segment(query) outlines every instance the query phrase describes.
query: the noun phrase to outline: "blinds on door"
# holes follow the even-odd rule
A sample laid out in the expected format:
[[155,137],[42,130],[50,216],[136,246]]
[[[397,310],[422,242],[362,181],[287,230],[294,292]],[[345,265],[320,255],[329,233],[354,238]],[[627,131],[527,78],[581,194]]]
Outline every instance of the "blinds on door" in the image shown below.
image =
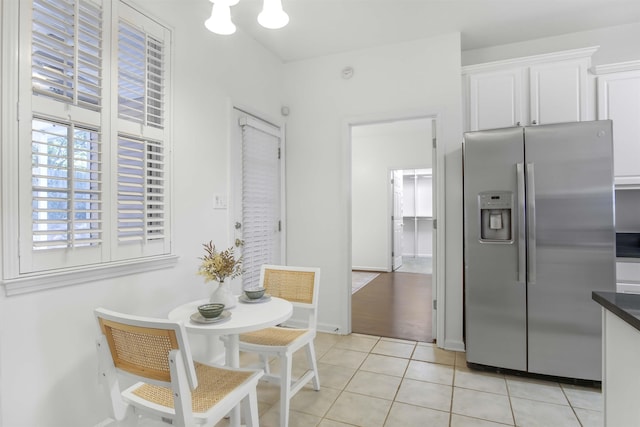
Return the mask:
[[279,259],[280,243],[279,233],[280,223],[280,173],[279,148],[280,142],[279,129],[270,126],[263,122],[252,119],[243,119],[240,124],[242,128],[242,215],[244,245],[242,249],[243,257],[243,289],[259,286],[260,270],[262,264],[272,264]]

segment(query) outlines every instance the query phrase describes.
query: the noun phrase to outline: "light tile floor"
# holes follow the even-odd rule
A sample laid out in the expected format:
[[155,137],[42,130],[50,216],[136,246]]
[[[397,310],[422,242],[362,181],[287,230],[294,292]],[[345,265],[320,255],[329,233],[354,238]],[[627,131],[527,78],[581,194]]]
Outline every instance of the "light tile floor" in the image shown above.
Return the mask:
[[[309,384],[293,398],[291,404],[290,427],[308,427],[373,426],[487,427],[514,426],[526,427],[603,426],[602,395],[599,389],[529,379],[517,376],[474,371],[467,368],[464,353],[445,351],[431,344],[354,334],[347,336],[320,333],[315,341],[322,390],[314,391]],[[278,386],[260,383],[258,390],[260,425],[264,427],[279,426]],[[300,375],[305,369],[304,351],[294,357],[294,375]],[[242,354],[241,364],[251,363],[253,356]],[[218,426],[227,425],[225,419]]]

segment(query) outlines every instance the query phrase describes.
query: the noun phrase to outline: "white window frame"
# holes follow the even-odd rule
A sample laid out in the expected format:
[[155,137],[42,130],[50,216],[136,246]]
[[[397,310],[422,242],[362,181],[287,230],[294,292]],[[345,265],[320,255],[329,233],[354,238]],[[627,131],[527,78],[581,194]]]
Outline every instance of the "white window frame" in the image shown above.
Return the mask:
[[[108,166],[103,169],[103,199],[104,225],[102,229],[104,244],[99,245],[97,262],[68,264],[61,256],[53,268],[20,270],[21,247],[24,254],[32,251],[31,218],[31,129],[33,113],[31,105],[31,79],[24,70],[31,68],[31,2],[1,1],[2,36],[0,80],[1,110],[0,122],[1,148],[1,164],[2,245],[0,254],[2,261],[2,283],[8,296],[171,267],[177,262],[177,256],[172,252],[171,215],[171,96],[171,72],[172,66],[171,43],[171,29],[142,11],[136,11],[165,31],[162,36],[167,48],[164,131],[147,130],[138,124],[136,136],[163,141],[165,161],[165,215],[166,227],[163,247],[152,252],[138,251],[123,251],[118,248],[117,223],[117,196],[115,189],[117,185],[117,134],[126,130],[118,126],[117,89],[113,84],[117,76],[117,62],[114,58],[113,44],[117,44],[117,25],[119,12],[130,13],[133,9],[125,3],[103,0],[103,84],[101,129],[104,161]],[[85,124],[88,113],[69,105],[66,109],[70,120]],[[24,140],[25,132],[29,134],[29,141]]]

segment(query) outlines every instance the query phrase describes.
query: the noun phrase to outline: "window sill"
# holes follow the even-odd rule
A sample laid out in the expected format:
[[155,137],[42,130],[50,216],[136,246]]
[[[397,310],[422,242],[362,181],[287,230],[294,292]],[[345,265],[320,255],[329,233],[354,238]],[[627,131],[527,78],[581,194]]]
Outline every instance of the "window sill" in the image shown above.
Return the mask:
[[178,255],[165,255],[156,257],[118,262],[75,269],[71,269],[45,273],[26,275],[13,279],[2,280],[2,284],[5,289],[5,296],[19,295],[67,286],[124,276],[162,269],[171,268],[177,263]]

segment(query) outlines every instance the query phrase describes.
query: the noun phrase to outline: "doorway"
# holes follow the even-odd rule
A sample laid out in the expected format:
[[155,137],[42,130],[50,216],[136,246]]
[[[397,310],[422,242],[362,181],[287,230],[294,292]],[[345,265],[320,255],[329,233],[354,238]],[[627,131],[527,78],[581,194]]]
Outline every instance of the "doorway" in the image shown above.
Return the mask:
[[391,185],[393,198],[391,230],[392,234],[392,271],[399,272],[432,274],[433,244],[433,184],[432,169],[426,166],[418,169],[403,169],[391,171]]
[[[432,341],[435,337],[435,324],[432,307],[436,292],[432,282],[432,270],[419,272],[412,268],[410,261],[417,260],[418,249],[413,238],[404,248],[398,244],[398,237],[407,234],[399,227],[402,205],[393,196],[404,191],[404,174],[411,175],[414,186],[418,176],[422,179],[432,171],[434,154],[432,143],[435,121],[432,117],[417,118],[352,125],[350,139],[351,144],[352,273],[351,322],[353,332],[420,341]],[[420,218],[420,230],[425,228],[424,216],[433,221],[433,214],[412,212],[413,225]],[[373,274],[373,278],[364,286],[358,282],[358,290],[353,287],[358,281],[355,277],[364,273]],[[412,252],[405,268],[411,271],[401,271],[408,247]],[[403,181],[401,190],[398,180],[394,186],[392,176],[394,170],[401,170],[394,179]],[[433,206],[433,192],[429,191],[429,207]],[[435,247],[430,239],[429,248]],[[398,251],[405,256],[398,257]]]

